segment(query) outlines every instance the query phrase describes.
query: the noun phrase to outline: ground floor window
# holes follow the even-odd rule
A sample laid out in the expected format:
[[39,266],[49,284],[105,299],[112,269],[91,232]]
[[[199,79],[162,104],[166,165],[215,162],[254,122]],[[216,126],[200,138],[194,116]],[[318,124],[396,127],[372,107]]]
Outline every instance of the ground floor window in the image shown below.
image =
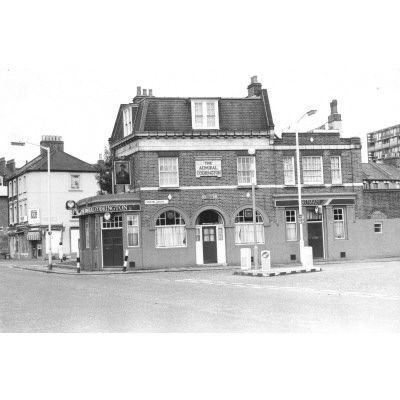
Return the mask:
[[135,247],[139,246],[139,216],[137,215],[127,215],[127,233],[128,247]]
[[297,225],[296,210],[285,210],[286,233],[286,240],[289,241],[296,241],[297,239]]
[[[254,243],[254,233],[253,214],[253,210],[250,208],[241,210],[236,216],[235,219],[235,244],[250,244]],[[264,222],[260,213],[256,210],[256,233],[257,243],[264,243]]]
[[185,247],[187,243],[186,226],[185,222],[181,215],[177,212],[171,210],[163,213],[157,218],[156,225],[156,248],[162,248]]
[[345,239],[345,218],[344,209],[342,208],[335,208],[333,209],[334,229],[334,238],[337,239]]
[[90,248],[90,233],[89,222],[89,218],[88,216],[85,220],[85,247],[86,249]]

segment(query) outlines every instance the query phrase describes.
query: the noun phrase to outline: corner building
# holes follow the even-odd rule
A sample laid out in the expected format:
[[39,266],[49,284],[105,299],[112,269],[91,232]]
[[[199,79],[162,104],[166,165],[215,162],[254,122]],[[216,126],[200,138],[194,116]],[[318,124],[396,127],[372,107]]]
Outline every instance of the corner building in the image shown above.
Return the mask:
[[[211,264],[240,264],[240,248],[252,247],[254,239],[251,176],[255,173],[256,221],[256,233],[259,250],[270,250],[273,263],[298,262],[299,221],[295,167],[295,133],[288,132],[279,137],[274,133],[274,125],[267,91],[253,76],[245,98],[192,98],[154,97],[151,91],[139,89],[132,103],[120,105],[110,142],[114,163],[127,162],[130,174],[130,184],[120,185],[114,173],[114,194],[86,198],[77,203],[81,233],[81,261],[83,269],[99,269],[107,267],[121,267],[126,253],[130,267],[141,268],[172,267]],[[300,134],[300,143],[303,196],[302,212],[305,217],[304,232],[305,243],[313,247],[314,258],[330,259],[356,257],[352,243],[355,233],[353,224],[357,216],[357,202],[362,193],[361,146],[359,138],[341,138],[339,126],[333,124],[340,121],[335,102],[331,109],[330,128]]]

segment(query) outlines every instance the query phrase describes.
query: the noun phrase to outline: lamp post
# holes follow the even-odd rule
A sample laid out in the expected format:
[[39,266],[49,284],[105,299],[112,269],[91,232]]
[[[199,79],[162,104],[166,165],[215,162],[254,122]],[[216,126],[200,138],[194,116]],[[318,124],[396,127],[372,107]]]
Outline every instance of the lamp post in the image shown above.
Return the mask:
[[48,205],[48,235],[49,245],[48,266],[48,270],[52,270],[52,253],[51,236],[52,232],[51,221],[51,196],[50,173],[50,147],[48,147],[28,142],[18,141],[16,142],[11,142],[11,145],[18,146],[25,146],[25,144],[28,144],[39,147],[47,151],[47,177]]
[[296,161],[297,181],[298,201],[299,213],[298,217],[299,225],[299,249],[300,261],[303,266],[304,250],[304,246],[303,227],[304,217],[302,213],[302,190],[300,174],[300,164],[299,135],[299,131],[298,127],[300,122],[304,117],[314,115],[318,110],[309,110],[298,119],[295,126],[296,148]]
[[[251,171],[251,176],[252,198],[252,204],[253,226],[253,241],[254,265],[254,269],[258,269],[259,265],[258,264],[258,257],[257,234],[257,230],[256,211],[256,207],[255,186],[256,182],[255,167],[255,158],[254,160],[254,165]],[[255,155],[255,149],[251,147],[248,151],[249,155]]]

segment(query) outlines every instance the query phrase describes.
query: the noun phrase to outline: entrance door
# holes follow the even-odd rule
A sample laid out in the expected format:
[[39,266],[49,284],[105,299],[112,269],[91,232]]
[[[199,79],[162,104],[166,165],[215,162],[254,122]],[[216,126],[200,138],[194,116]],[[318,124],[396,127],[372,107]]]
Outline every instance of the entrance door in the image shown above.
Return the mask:
[[122,229],[106,229],[102,231],[103,239],[103,267],[111,267],[113,266],[118,267],[123,267],[123,248]]
[[312,247],[313,251],[313,258],[323,258],[323,232],[322,223],[309,223],[307,224],[308,234],[308,245]]
[[202,228],[203,232],[203,259],[204,264],[211,263],[217,263],[217,253],[216,230],[216,226],[208,226]]

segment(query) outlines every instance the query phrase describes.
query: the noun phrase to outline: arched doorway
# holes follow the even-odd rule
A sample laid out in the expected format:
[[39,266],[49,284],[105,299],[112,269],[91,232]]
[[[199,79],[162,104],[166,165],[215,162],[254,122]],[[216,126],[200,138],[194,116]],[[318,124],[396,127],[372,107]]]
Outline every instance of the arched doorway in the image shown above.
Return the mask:
[[226,262],[225,235],[224,220],[222,216],[218,211],[212,209],[208,209],[201,212],[196,219],[196,260],[197,264],[212,264],[214,263],[225,264]]

